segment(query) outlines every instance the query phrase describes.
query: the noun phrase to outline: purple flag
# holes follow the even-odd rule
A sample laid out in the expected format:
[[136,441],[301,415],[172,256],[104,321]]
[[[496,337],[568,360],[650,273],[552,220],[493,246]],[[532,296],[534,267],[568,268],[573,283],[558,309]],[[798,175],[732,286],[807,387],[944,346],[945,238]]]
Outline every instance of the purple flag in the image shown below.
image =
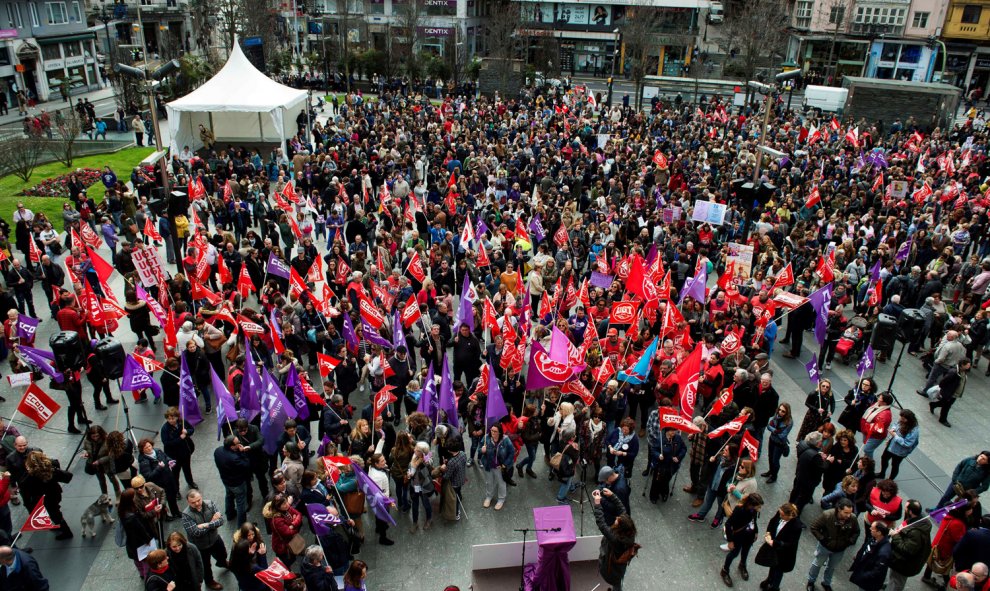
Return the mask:
[[529,225],[529,228],[532,232],[534,237],[536,238],[536,242],[543,242],[546,234],[539,216],[538,214],[533,216]]
[[828,315],[832,294],[833,283],[829,284],[811,294],[808,299],[816,313],[816,320],[814,334],[819,345],[824,345],[828,320]]
[[156,400],[161,397],[162,393],[161,387],[142,366],[132,356],[128,355],[125,359],[123,374],[119,388],[122,391],[130,391],[141,390],[147,388],[151,389]]
[[187,353],[183,351],[181,357],[179,388],[180,401],[179,406],[183,420],[188,421],[191,425],[195,426],[202,422],[203,418],[199,408],[198,401],[193,380],[188,368],[187,359]]
[[[488,393],[486,403],[486,427],[497,422],[509,414],[495,373],[491,371],[489,376]],[[489,359],[489,366],[492,367],[491,361]]]
[[341,523],[341,519],[337,516],[330,513],[327,507],[318,503],[306,503],[306,509],[314,532],[318,537],[331,534],[331,527]]
[[393,526],[397,525],[394,519],[390,514],[387,508],[391,505],[395,505],[395,501],[385,495],[383,490],[372,480],[358,464],[351,464],[355,474],[358,487],[366,496],[366,500],[377,517]]
[[593,271],[589,282],[591,286],[599,287],[603,289],[607,289],[611,287],[614,279],[613,275],[601,273],[597,271]]
[[274,330],[280,338],[283,338],[284,336],[279,315],[279,311],[277,308],[273,308],[270,315],[270,321],[272,326]]
[[811,359],[805,366],[809,378],[812,383],[816,385],[819,383],[820,379],[817,356],[813,352]]
[[306,420],[309,416],[309,411],[306,398],[302,388],[302,384],[294,363],[291,364],[287,373],[286,381],[285,385],[287,389],[292,388],[294,392],[294,398],[293,403],[299,419]]
[[903,243],[896,253],[894,258],[895,262],[900,262],[905,260],[909,257],[910,253],[913,243],[914,238],[912,235],[907,241]]
[[658,246],[654,243],[652,243],[645,260],[646,266],[650,266],[656,259],[658,255]]
[[[573,369],[569,365],[554,362],[539,342],[533,341],[530,348],[530,354],[526,382],[526,390],[536,390],[549,387],[559,386],[572,379],[574,374]],[[578,372],[583,371],[584,366],[579,366]]]
[[19,345],[17,351],[28,364],[38,367],[44,373],[53,378],[56,382],[61,383],[64,381],[64,375],[55,369],[49,361],[49,356],[54,362],[54,355],[48,352],[23,345]]
[[878,259],[871,269],[870,272],[871,283],[876,283],[880,278],[881,265],[882,261],[881,259]]
[[552,360],[565,364],[569,363],[569,340],[566,334],[559,330],[555,323],[552,328],[549,355]]
[[964,506],[970,502],[966,499],[961,499],[943,507],[935,509],[929,513],[929,516],[935,524],[940,524],[946,515],[951,511]]
[[31,347],[24,345],[18,345],[18,352],[25,353],[29,353],[35,357],[48,360],[54,363],[55,359],[54,353],[44,350]]
[[264,448],[266,453],[270,455],[275,454],[277,450],[278,441],[284,430],[285,421],[296,416],[295,411],[284,395],[276,381],[266,369],[262,371],[263,387],[261,393],[261,430],[264,440]]
[[872,373],[875,366],[875,354],[872,345],[868,345],[861,359],[857,365],[857,373],[860,379],[868,372]]
[[[444,354],[442,362],[443,364],[441,378],[439,401],[439,409],[445,412],[446,422],[459,429],[459,422],[457,410],[457,401],[452,388],[451,372],[449,366],[449,362]],[[493,374],[490,374],[489,380],[494,379]]]
[[394,311],[392,324],[393,330],[393,339],[392,343],[396,349],[400,346],[408,348],[402,325],[401,312],[398,308]]
[[343,324],[343,336],[347,345],[355,351],[357,350],[360,344],[349,315],[350,314],[343,314],[344,319]]
[[680,295],[678,305],[683,304],[684,298],[689,295],[699,302],[706,303],[706,295],[707,273],[703,267],[700,273],[689,279]]
[[245,367],[240,394],[239,405],[242,416],[250,422],[261,413],[261,406],[259,394],[263,385],[252,351],[249,338],[245,338]]
[[321,456],[325,455],[326,447],[330,444],[332,444],[332,440],[326,435],[324,435],[317,449],[317,455]]
[[217,440],[219,441],[222,436],[222,427],[225,422],[229,427],[231,421],[237,421],[235,402],[223,381],[217,374],[211,365],[210,367],[212,387],[217,399]]
[[[149,308],[159,322],[160,326],[164,327],[167,322],[167,318],[163,317],[160,310],[159,311],[160,306],[149,303],[147,307]],[[157,300],[151,297],[143,288],[139,282],[136,287],[136,291],[139,301],[154,302],[157,304]]]
[[480,216],[475,226],[476,232],[476,237],[481,237],[490,230],[487,225]]
[[432,362],[431,362],[424,382],[422,388],[420,398],[417,407],[417,412],[421,412],[428,416],[432,423],[436,423],[438,414],[438,404],[436,392],[435,376]]
[[287,263],[279,257],[273,252],[270,255],[266,269],[268,274],[286,279],[290,279],[290,271],[288,263]]
[[20,313],[18,317],[17,328],[16,333],[17,337],[31,341],[35,338],[36,331],[40,321]]
[[457,317],[454,328],[456,329],[463,324],[467,325],[473,333],[475,328],[473,304],[477,299],[477,293],[470,280],[470,274],[465,274],[457,313]]
[[387,349],[392,349],[393,345],[390,341],[381,336],[379,332],[362,317],[361,320],[362,330],[363,328],[362,334],[365,340],[371,343]]

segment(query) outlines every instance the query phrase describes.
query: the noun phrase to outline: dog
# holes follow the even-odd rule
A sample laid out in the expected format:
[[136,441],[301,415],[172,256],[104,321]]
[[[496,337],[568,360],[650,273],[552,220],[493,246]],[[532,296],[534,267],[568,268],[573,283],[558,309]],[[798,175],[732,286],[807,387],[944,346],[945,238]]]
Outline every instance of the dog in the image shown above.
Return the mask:
[[94,527],[97,515],[102,518],[103,523],[111,524],[115,522],[115,518],[110,514],[110,510],[113,506],[113,500],[106,494],[101,494],[99,498],[88,507],[82,515],[81,519],[82,533],[82,537],[86,538],[87,534],[95,539],[96,535]]

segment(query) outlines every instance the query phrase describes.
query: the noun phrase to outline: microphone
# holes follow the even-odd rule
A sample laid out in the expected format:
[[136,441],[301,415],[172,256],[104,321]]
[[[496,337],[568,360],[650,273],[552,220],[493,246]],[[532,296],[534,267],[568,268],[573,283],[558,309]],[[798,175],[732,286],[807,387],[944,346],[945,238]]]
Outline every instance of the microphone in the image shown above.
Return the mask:
[[550,528],[550,530],[548,531],[555,532],[560,532],[562,528],[561,527],[558,527],[554,528]]

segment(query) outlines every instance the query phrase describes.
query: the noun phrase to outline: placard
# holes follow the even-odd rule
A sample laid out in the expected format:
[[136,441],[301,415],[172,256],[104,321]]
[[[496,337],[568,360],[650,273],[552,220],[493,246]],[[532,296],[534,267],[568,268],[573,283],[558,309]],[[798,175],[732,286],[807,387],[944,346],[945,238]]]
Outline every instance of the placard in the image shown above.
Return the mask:
[[909,185],[907,181],[903,180],[895,180],[891,182],[891,193],[892,197],[898,198],[902,198],[906,196],[908,191]]
[[728,207],[724,204],[702,200],[696,200],[692,212],[692,220],[701,223],[707,223],[715,225],[722,225]]
[[754,246],[730,242],[728,242],[728,249],[727,262],[734,262],[735,277],[744,282],[748,280],[751,276],[752,270],[752,263],[754,255]]
[[132,261],[142,283],[145,288],[150,288],[159,284],[159,277],[168,277],[164,264],[156,249],[150,248],[144,248],[142,249],[135,249],[132,253]]
[[32,375],[31,372],[24,372],[22,373],[8,374],[6,377],[11,387],[28,386],[31,384],[31,379]]

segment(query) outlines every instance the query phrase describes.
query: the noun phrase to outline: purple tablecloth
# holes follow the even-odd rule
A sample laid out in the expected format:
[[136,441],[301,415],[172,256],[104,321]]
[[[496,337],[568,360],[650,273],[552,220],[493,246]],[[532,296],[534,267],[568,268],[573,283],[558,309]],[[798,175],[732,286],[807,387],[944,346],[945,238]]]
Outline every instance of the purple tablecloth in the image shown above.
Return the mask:
[[570,591],[570,572],[568,552],[576,543],[573,516],[569,505],[557,506],[534,508],[534,528],[541,529],[561,528],[559,532],[537,532],[537,540],[539,548],[537,563],[525,566],[526,591]]

